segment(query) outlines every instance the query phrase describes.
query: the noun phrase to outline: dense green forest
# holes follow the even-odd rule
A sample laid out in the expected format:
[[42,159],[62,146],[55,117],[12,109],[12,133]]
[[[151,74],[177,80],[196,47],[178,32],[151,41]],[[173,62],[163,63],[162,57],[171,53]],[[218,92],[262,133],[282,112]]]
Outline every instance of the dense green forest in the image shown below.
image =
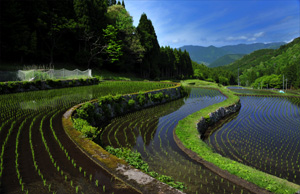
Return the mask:
[[231,71],[225,70],[218,68],[210,68],[203,64],[199,64],[193,61],[192,63],[193,65],[194,73],[194,77],[201,80],[205,80],[207,81],[219,83],[225,85],[233,85],[237,83],[237,79],[236,81],[237,76],[233,73]]
[[239,70],[240,76],[240,81],[242,85],[246,85],[255,87],[266,88],[282,88],[283,82],[283,78],[286,83],[288,88],[300,88],[300,37],[295,39],[291,42],[285,45],[283,45],[278,49],[274,50],[270,49],[265,49],[259,50],[247,55],[231,64],[226,66],[222,66],[222,70],[228,70],[232,72],[237,75]]
[[19,64],[18,67],[27,64],[47,64],[66,63],[75,64],[79,67],[84,68],[101,68],[119,72],[134,72],[139,76],[145,78],[180,78],[192,76],[193,72],[191,60],[187,52],[167,47],[160,48],[154,28],[150,19],[148,19],[146,13],[142,14],[137,27],[134,26],[132,18],[126,9],[124,1],[108,0],[61,0],[57,1],[49,0],[1,0],[0,3],[1,54],[1,63],[10,64]]

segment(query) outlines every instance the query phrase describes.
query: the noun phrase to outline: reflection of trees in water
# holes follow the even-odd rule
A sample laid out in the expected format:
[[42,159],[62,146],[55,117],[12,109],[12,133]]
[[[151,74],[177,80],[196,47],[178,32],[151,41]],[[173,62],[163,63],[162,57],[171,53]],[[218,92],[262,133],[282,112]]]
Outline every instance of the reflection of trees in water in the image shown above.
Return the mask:
[[162,105],[157,106],[130,113],[121,117],[116,118],[111,121],[104,126],[102,126],[103,131],[100,136],[101,140],[101,144],[104,146],[111,145],[114,147],[127,147],[131,148],[136,145],[138,140],[141,141],[142,144],[149,145],[155,134],[160,117],[167,115],[179,109],[184,103],[183,98],[178,100],[169,102]]

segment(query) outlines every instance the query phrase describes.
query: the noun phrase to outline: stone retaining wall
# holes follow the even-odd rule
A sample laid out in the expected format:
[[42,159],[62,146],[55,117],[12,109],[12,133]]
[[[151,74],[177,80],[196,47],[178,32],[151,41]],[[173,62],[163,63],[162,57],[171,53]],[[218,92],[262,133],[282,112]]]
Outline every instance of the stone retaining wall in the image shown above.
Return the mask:
[[[164,103],[181,98],[183,95],[182,89],[180,85],[175,86],[177,87],[156,90],[143,93],[138,93],[123,95],[121,100],[116,101],[115,97],[110,97],[113,99],[108,102],[98,102],[100,101],[93,102],[94,107],[93,114],[89,115],[88,122],[93,126],[100,126],[104,123],[117,116],[123,115],[127,113],[139,110]],[[144,95],[144,102],[140,103],[139,97],[140,98]],[[135,103],[129,105],[130,100]],[[80,117],[75,114],[75,118]],[[91,111],[86,111],[89,112]]]
[[239,100],[238,103],[231,105],[227,107],[222,107],[218,108],[215,112],[211,112],[207,117],[201,117],[201,118],[197,124],[197,128],[201,138],[203,137],[205,133],[208,128],[214,125],[219,121],[224,118],[232,114],[237,112],[241,108],[241,104]]
[[[111,174],[112,174],[137,190],[144,194],[184,194],[183,192],[153,178],[147,174],[141,171],[136,169],[128,164],[124,161],[109,153],[100,146],[91,140],[83,136],[81,132],[77,131],[73,126],[71,119],[71,115],[84,104],[80,104],[68,110],[64,115],[62,119],[64,129],[70,138],[80,149],[84,153],[93,161],[106,170]],[[134,111],[160,104],[173,100],[177,99],[183,96],[182,88],[179,83],[176,87],[152,91],[145,93],[145,104],[141,105],[137,103],[130,108],[127,105],[129,100],[133,99],[137,101],[139,93],[124,95],[124,100],[118,104],[123,104],[123,109],[120,114],[126,114],[127,112]],[[100,124],[99,122],[103,122],[105,119],[112,118],[119,115],[116,110],[117,103],[107,103],[105,106],[109,107],[109,111],[112,111],[112,114],[108,116],[103,116],[98,122],[94,121],[95,123]],[[95,109],[95,114],[100,114],[104,111],[102,105],[99,105],[99,102],[93,102]],[[165,97],[158,101],[151,100],[151,96],[161,92]],[[167,94],[169,97],[165,98]]]

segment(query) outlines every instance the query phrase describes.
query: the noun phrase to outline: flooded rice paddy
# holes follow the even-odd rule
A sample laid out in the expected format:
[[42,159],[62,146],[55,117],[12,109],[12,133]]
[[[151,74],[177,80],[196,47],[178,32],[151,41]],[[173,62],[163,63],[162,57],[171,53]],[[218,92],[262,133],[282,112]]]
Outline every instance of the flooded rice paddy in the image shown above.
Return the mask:
[[183,192],[190,193],[248,193],[248,191],[235,185],[212,172],[200,164],[193,161],[184,153],[179,149],[173,139],[173,131],[178,121],[190,114],[211,105],[225,100],[225,97],[219,92],[215,90],[192,88],[187,98],[175,101],[129,114],[115,119],[104,128],[99,138],[103,146],[110,145],[114,147],[128,147],[141,153],[143,158],[149,165],[150,169],[165,175],[172,176],[177,181],[183,182],[188,188]]
[[300,98],[266,97],[260,97],[244,96],[240,97],[242,106],[240,111],[237,117],[214,132],[206,141],[214,150],[222,155],[278,177],[286,179],[300,185]]

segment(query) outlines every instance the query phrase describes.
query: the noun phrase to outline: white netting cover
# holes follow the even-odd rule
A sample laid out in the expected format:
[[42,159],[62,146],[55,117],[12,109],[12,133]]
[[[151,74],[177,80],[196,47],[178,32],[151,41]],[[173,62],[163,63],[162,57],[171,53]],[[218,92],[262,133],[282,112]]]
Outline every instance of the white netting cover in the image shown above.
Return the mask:
[[79,69],[71,70],[64,69],[58,70],[51,69],[49,70],[19,70],[18,73],[18,78],[23,81],[41,80],[52,79],[70,79],[87,78],[92,77],[92,74],[91,69],[90,69],[83,71],[77,70]]

